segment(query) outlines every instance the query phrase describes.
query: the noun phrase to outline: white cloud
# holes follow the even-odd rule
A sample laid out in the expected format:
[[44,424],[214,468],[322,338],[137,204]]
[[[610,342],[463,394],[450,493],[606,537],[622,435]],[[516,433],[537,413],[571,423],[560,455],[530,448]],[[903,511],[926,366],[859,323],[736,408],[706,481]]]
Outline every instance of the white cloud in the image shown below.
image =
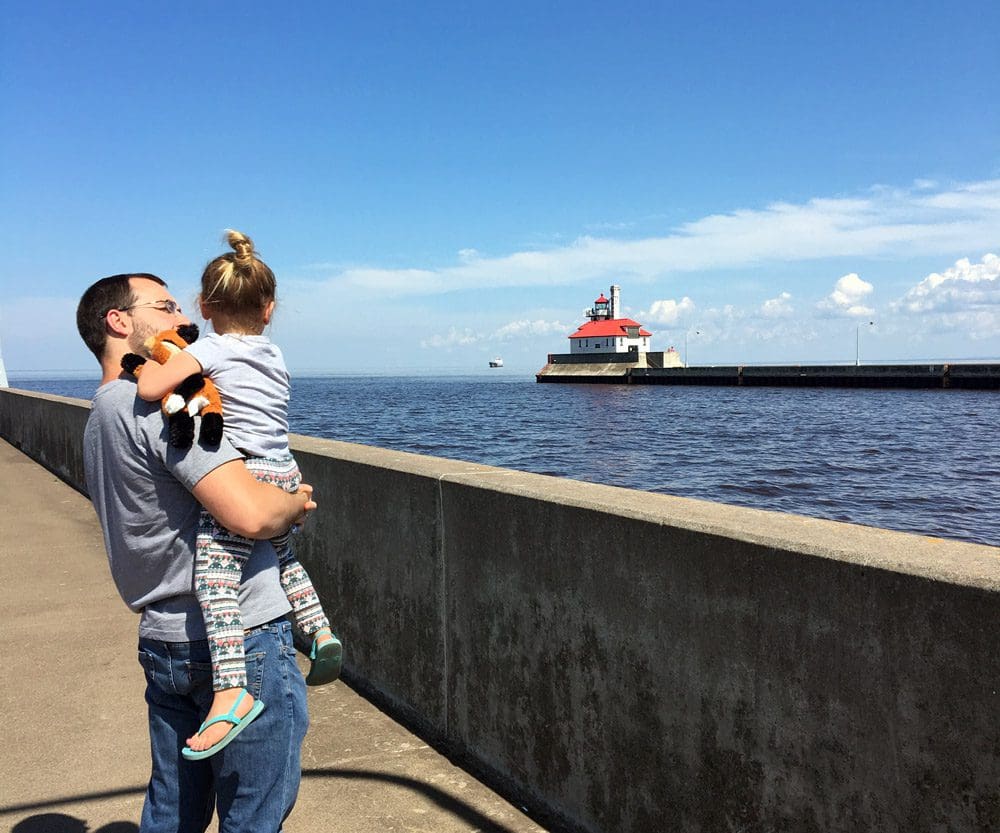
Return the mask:
[[[698,330],[689,331],[690,342],[705,345],[724,345],[729,349],[735,349],[744,360],[757,349],[768,349],[771,361],[787,361],[789,351],[804,343],[816,341],[824,330],[815,319],[791,314],[793,310],[788,305],[789,315],[783,312],[791,297],[789,293],[782,293],[779,297],[766,302],[760,307],[748,310],[730,304],[706,309],[699,314]],[[771,304],[770,309],[782,309],[781,315],[765,314],[764,308]]]
[[944,272],[929,274],[889,307],[902,317],[908,331],[926,333],[960,333],[974,341],[995,340],[1000,332],[1000,256],[986,253],[978,264],[964,257]]
[[874,314],[874,309],[865,305],[861,302],[873,292],[874,288],[872,284],[863,280],[855,273],[850,273],[840,278],[836,283],[833,291],[821,302],[817,306],[820,310],[835,316],[862,317]]
[[744,209],[708,216],[681,226],[660,237],[642,239],[584,236],[568,245],[537,251],[521,251],[498,257],[481,257],[470,249],[463,249],[455,266],[433,269],[347,268],[329,278],[336,286],[362,288],[367,296],[438,294],[455,290],[597,282],[645,281],[675,273],[774,262],[796,262],[835,257],[914,256],[987,249],[998,244],[1000,233],[1000,183],[999,179],[942,188],[924,180],[907,189],[875,188],[863,196],[812,199],[802,204],[775,203],[760,209]]
[[910,313],[919,313],[937,311],[960,311],[984,307],[1000,307],[1000,255],[986,254],[979,263],[971,263],[968,258],[962,258],[942,273],[931,273],[912,288],[898,301],[893,304],[893,308]]
[[782,292],[779,296],[765,301],[759,309],[759,313],[762,317],[771,319],[778,318],[787,318],[792,316],[794,311],[790,302],[792,297],[790,293],[786,292]]
[[521,341],[554,335],[568,336],[575,328],[556,321],[532,320],[516,320],[503,325],[488,333],[476,333],[472,330],[452,328],[444,335],[437,334],[422,340],[419,345],[426,349],[450,349],[456,347],[464,347],[482,343]]
[[648,324],[675,325],[683,319],[688,319],[696,306],[690,298],[686,296],[679,302],[673,299],[657,300],[652,303],[649,310],[640,312],[638,316],[640,323]]

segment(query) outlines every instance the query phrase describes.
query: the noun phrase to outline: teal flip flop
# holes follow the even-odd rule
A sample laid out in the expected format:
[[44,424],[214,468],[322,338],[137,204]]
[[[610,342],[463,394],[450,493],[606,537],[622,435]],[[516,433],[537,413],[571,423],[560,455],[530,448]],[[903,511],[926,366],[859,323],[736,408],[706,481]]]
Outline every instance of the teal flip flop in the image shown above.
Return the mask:
[[241,702],[248,694],[247,689],[242,689],[241,693],[231,708],[226,714],[215,717],[202,723],[198,731],[199,734],[211,725],[222,722],[230,722],[233,726],[221,740],[204,750],[196,751],[188,747],[183,748],[182,753],[183,757],[189,760],[200,760],[212,756],[224,748],[264,710],[265,704],[258,699],[249,712],[242,717],[236,717],[236,711]]
[[[341,642],[332,632],[330,628],[321,628],[316,632],[309,655],[312,664],[305,681],[308,686],[318,686],[332,682],[338,678],[341,672],[343,657],[343,647]],[[317,636],[326,633],[330,634],[331,639],[321,644],[317,644]]]

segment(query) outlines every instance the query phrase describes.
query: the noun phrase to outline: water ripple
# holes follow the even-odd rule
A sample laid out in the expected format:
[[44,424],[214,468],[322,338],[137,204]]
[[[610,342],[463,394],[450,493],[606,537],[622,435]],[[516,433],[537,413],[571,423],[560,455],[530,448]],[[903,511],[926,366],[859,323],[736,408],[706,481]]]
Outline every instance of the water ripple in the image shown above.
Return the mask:
[[438,378],[382,379],[332,378],[296,381],[295,403],[322,397],[338,416],[335,422],[320,411],[293,411],[293,430],[546,474],[992,544],[1000,544],[1000,520],[986,506],[1000,484],[1000,451],[987,441],[991,430],[986,417],[996,401],[996,393],[967,391],[888,391],[821,389],[755,389],[537,385],[530,379]]

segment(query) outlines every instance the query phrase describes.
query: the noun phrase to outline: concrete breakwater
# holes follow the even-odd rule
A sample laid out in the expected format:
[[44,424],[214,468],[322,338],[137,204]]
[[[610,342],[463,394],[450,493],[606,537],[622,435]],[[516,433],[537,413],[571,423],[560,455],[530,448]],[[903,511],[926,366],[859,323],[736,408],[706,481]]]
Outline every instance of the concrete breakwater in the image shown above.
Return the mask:
[[943,388],[1000,390],[1000,363],[960,364],[800,365],[761,366],[753,365],[674,367],[661,367],[634,360],[636,354],[551,354],[546,364],[536,375],[537,382],[604,383],[661,385],[701,385],[827,387],[914,388],[939,389]]
[[[306,479],[316,487],[321,509],[297,540],[299,552],[348,644],[350,682],[515,797],[568,829],[592,831],[994,831],[1000,828],[1000,685],[1000,654],[994,644],[1000,616],[1000,549],[616,488],[298,436],[293,445]],[[85,402],[0,390],[0,435],[82,489],[81,439]]]

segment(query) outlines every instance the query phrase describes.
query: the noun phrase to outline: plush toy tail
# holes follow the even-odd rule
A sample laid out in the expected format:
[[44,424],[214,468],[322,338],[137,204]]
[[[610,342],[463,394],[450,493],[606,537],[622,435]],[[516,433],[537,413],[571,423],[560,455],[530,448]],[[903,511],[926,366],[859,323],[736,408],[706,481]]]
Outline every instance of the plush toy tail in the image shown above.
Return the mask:
[[205,378],[201,395],[205,397],[205,402],[200,411],[201,415],[200,442],[207,445],[218,445],[223,437],[224,423],[221,398],[218,391],[210,378]]
[[218,445],[221,441],[223,435],[224,423],[221,413],[203,413],[199,437],[201,442],[208,445]]
[[189,449],[193,443],[194,435],[194,418],[183,409],[168,417],[168,441],[171,446],[178,449]]

